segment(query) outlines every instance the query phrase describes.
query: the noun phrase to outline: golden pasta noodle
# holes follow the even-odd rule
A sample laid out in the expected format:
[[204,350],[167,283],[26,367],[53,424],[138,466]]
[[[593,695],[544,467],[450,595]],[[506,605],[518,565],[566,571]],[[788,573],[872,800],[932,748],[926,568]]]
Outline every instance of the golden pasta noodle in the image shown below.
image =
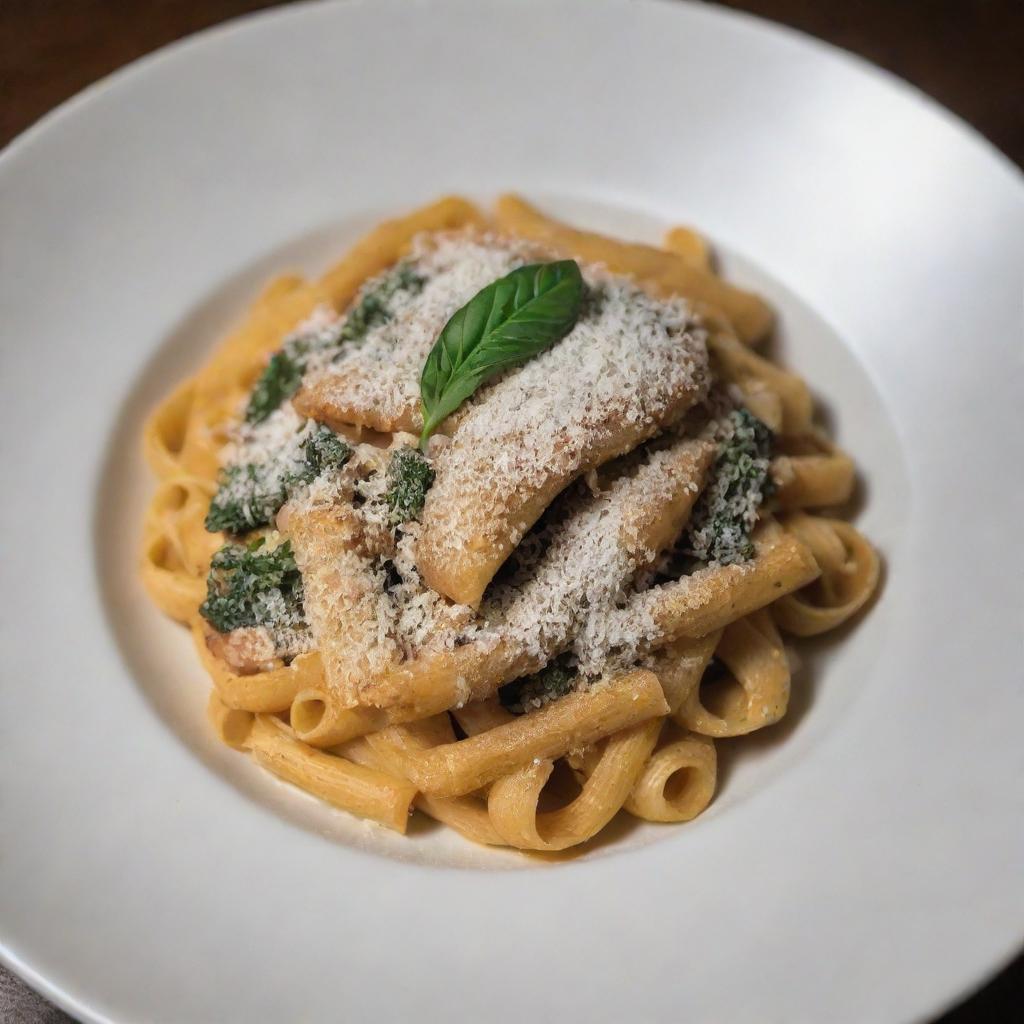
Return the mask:
[[182,471],[180,460],[191,421],[196,384],[195,378],[188,378],[179,385],[155,410],[148,421],[143,435],[144,453],[151,470],[158,478],[163,479],[179,475]]
[[833,507],[841,505],[848,501],[853,491],[854,483],[854,466],[852,460],[842,452],[836,452],[831,454],[783,455],[777,456],[772,463],[772,477],[776,485],[775,499],[782,508],[789,509]]
[[421,233],[449,231],[471,227],[481,229],[487,227],[487,221],[475,205],[461,197],[449,196],[414,211],[406,216],[382,223],[354,246],[346,256],[327,271],[319,281],[320,288],[338,309],[344,308],[352,299],[360,286],[368,279],[396,262],[407,252],[414,238]]
[[742,735],[773,724],[781,719],[787,710],[790,690],[790,671],[781,640],[769,614],[763,609],[727,626],[722,633],[714,654],[729,672],[705,685],[701,683],[691,689],[673,716],[678,723],[695,733],[718,738]]
[[632,631],[634,622],[648,618],[654,622],[651,644],[656,647],[684,637],[702,637],[814,581],[821,573],[809,547],[791,533],[779,535],[762,530],[754,558],[746,564],[704,567],[679,580],[637,594],[621,608],[610,615],[609,631],[614,635]]
[[491,823],[508,844],[520,849],[548,852],[561,851],[591,839],[610,821],[623,805],[652,751],[661,727],[661,719],[652,719],[614,733],[604,743],[594,767],[584,781],[578,795],[566,805],[556,810],[540,811],[539,804],[541,793],[552,772],[552,760],[538,760],[517,772],[494,781],[488,792],[487,805]]
[[288,665],[280,663],[259,671],[245,674],[233,671],[226,661],[216,656],[210,648],[210,629],[203,621],[197,618],[192,623],[193,639],[203,665],[210,675],[221,700],[230,708],[265,713],[280,712],[290,709],[296,694],[322,680],[322,671],[319,653],[315,651],[299,655]]
[[245,751],[251,749],[251,737],[256,717],[253,712],[230,708],[222,702],[217,690],[213,689],[210,693],[207,706],[207,718],[221,742],[235,749]]
[[464,740],[429,749],[410,763],[410,777],[421,790],[440,796],[453,796],[471,792],[533,761],[556,758],[575,748],[585,746],[631,724],[668,713],[658,678],[649,672],[638,670],[598,684],[592,689],[570,694],[534,712]]
[[806,434],[811,428],[813,413],[813,401],[805,382],[796,375],[786,372],[739,341],[728,327],[709,318],[708,348],[716,363],[716,368],[722,379],[739,387],[750,401],[752,397],[766,407],[767,400],[755,396],[774,395],[781,410],[781,417],[777,426],[770,424],[776,430],[784,435]]
[[[398,775],[404,775],[408,757],[411,752],[454,741],[455,737],[447,716],[442,714],[420,721],[405,729],[381,731],[372,738],[362,737],[340,746],[335,752],[357,763]],[[429,816],[453,829],[465,838],[482,845],[495,846],[506,845],[505,841],[493,826],[485,802],[475,795],[445,798],[418,792],[414,802],[415,807]]]
[[664,248],[685,260],[689,266],[702,271],[713,272],[710,249],[704,237],[695,229],[685,226],[676,226],[668,231],[664,238]]
[[[812,397],[803,379],[750,349],[773,325],[768,305],[716,276],[707,242],[693,228],[673,228],[661,248],[622,242],[556,223],[516,196],[497,203],[493,226],[469,201],[451,196],[378,226],[316,280],[288,273],[271,281],[205,364],[159,404],[144,427],[143,450],[158,483],[144,516],[140,576],[155,605],[189,628],[212,685],[206,719],[220,741],[329,804],[404,832],[414,807],[476,843],[552,854],[586,844],[621,811],[650,822],[688,822],[708,806],[716,792],[716,740],[740,736],[778,721],[786,711],[791,674],[777,627],[801,637],[832,629],[863,608],[879,585],[879,555],[850,523],[803,511],[844,506],[855,487],[854,463],[815,427]],[[422,362],[454,312],[515,267],[557,257],[579,259],[583,290],[578,316],[561,340],[470,393],[417,455]],[[724,429],[744,409],[768,428],[747,429],[753,441]],[[693,540],[709,528],[731,539],[714,550]]]
[[717,776],[717,758],[713,740],[701,735],[684,735],[661,743],[644,765],[624,805],[630,814],[648,821],[661,822],[689,822],[707,808],[714,796]]
[[709,662],[718,646],[722,630],[717,630],[699,638],[683,637],[667,645],[657,652],[650,662],[650,668],[658,676],[668,705],[670,714],[674,715],[698,686]]
[[876,551],[856,529],[845,521],[795,512],[783,518],[784,527],[809,547],[822,570],[820,580],[811,587],[800,590],[781,599],[773,608],[774,618],[784,630],[798,636],[811,636],[833,629],[856,614],[869,600],[877,588],[880,574],[880,562]]
[[248,741],[256,762],[279,777],[309,792],[334,806],[362,817],[371,819],[402,833],[406,831],[416,787],[407,781],[379,770],[356,764],[344,758],[317,750],[295,739],[284,724],[272,716],[260,714],[256,718]]
[[758,296],[731,286],[706,269],[694,266],[691,261],[671,251],[650,246],[627,243],[592,233],[574,229],[549,218],[518,196],[504,194],[496,204],[495,219],[499,229],[528,238],[555,250],[589,262],[605,264],[612,271],[634,276],[661,295],[677,294],[722,312],[745,341],[756,341],[765,336],[773,325],[773,314],[770,307]]

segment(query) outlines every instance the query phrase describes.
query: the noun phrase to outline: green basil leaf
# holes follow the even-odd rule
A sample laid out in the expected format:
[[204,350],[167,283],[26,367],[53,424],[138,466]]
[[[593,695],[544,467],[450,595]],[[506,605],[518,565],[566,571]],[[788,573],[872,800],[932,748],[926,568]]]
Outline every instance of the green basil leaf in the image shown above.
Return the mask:
[[540,353],[570,332],[578,317],[585,288],[577,262],[566,260],[549,263],[524,265],[484,288],[450,318],[429,354],[421,376],[421,394],[424,426],[420,441],[422,448],[435,428],[485,381],[499,372]]

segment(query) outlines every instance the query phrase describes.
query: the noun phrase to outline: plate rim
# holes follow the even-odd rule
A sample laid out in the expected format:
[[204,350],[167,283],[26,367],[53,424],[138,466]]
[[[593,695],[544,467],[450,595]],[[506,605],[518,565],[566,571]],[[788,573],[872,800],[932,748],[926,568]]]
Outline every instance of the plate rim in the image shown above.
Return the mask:
[[[110,89],[131,81],[137,75],[198,43],[215,44],[218,37],[245,31],[253,22],[289,18],[303,19],[313,8],[354,6],[351,0],[304,0],[300,3],[250,12],[210,27],[166,45],[110,73],[63,102],[16,136],[0,152],[0,177],[4,172],[8,162],[29,150],[36,140],[87,105],[99,99]],[[777,33],[846,62],[862,73],[883,81],[917,101],[924,112],[931,112],[983,150],[1005,170],[1009,169],[1018,186],[1024,186],[1024,171],[976,129],[912,84],[852,53],[801,31],[746,12],[692,3],[687,0],[641,0],[640,6],[688,7],[702,16],[727,22],[740,22],[755,30],[771,35]],[[72,1013],[97,1021],[112,1020],[74,997],[11,952],[0,936],[0,960],[58,1005]],[[976,982],[972,991],[977,991],[1018,954],[1018,939],[1008,949],[1004,958]],[[943,1002],[940,1012],[968,997],[969,992],[963,991]],[[626,8],[639,6],[617,0],[605,0],[605,5]],[[511,7],[516,0],[489,0]]]

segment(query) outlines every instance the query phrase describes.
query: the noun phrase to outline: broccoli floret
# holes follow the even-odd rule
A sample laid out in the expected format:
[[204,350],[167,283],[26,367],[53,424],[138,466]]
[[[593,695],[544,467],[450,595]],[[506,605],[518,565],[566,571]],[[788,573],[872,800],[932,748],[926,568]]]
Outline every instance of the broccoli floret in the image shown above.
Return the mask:
[[279,481],[269,486],[261,482],[255,466],[248,464],[226,466],[221,472],[218,490],[212,499],[205,521],[205,528],[211,532],[223,531],[235,534],[241,534],[271,523],[275,515],[287,499],[288,493],[284,481]]
[[298,389],[303,375],[310,346],[308,342],[300,338],[286,342],[271,358],[253,388],[246,408],[245,417],[248,422],[254,424],[262,422]]
[[390,511],[389,519],[392,526],[417,518],[423,510],[426,493],[432,484],[435,474],[429,463],[417,449],[412,447],[401,447],[393,453],[387,472],[388,489],[385,495],[385,501]]
[[340,469],[351,456],[352,448],[328,428],[320,424],[305,441],[294,459],[284,458],[278,463],[258,467],[250,463],[230,465],[221,470],[218,490],[211,501],[205,523],[207,530],[241,534],[272,523],[277,513],[299,486],[309,483],[326,471]]
[[200,613],[218,632],[226,633],[239,628],[266,625],[293,625],[302,621],[302,580],[288,541],[273,550],[266,550],[262,538],[247,546],[232,543],[224,544],[213,557],[207,583],[207,598],[200,607]]
[[416,272],[410,263],[402,263],[376,286],[364,292],[360,300],[351,310],[346,318],[339,337],[340,343],[361,339],[371,330],[390,319],[392,314],[390,304],[396,294],[403,291],[415,295],[421,290],[426,280]]
[[513,681],[499,688],[498,693],[501,704],[513,714],[522,714],[534,708],[539,707],[568,693],[574,688],[576,675],[560,661],[554,661],[536,673]]
[[390,303],[398,292],[405,291],[414,294],[420,290],[425,282],[408,263],[403,263],[377,285],[365,291],[349,312],[337,337],[314,335],[290,339],[273,355],[253,388],[245,413],[246,420],[253,424],[260,423],[298,390],[311,355],[363,337],[368,331],[389,319],[391,315]]
[[693,510],[688,528],[688,554],[702,562],[728,565],[748,560],[755,553],[751,537],[762,501],[769,496],[772,487],[769,471],[773,436],[769,428],[745,408],[736,408],[729,413],[724,424],[725,437],[719,443],[717,456],[709,475],[709,482]]
[[296,479],[300,482],[310,482],[328,470],[337,470],[343,467],[352,455],[352,447],[325,426],[320,425],[315,433],[311,435],[304,445],[306,468]]

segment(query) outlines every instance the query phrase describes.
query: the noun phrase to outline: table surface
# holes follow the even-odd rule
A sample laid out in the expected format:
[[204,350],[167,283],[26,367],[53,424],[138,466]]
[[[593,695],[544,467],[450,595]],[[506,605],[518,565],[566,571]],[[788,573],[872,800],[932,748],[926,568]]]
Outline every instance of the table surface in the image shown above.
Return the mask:
[[[1024,166],[1024,117],[1020,103],[1024,88],[1020,42],[1024,37],[1024,1],[1012,0],[847,0],[841,4],[814,0],[736,0],[725,5],[787,24],[865,57],[909,81],[965,119],[1020,166]],[[270,0],[29,0],[0,0],[0,147],[61,102],[94,81],[158,47],[229,18],[278,4]],[[1010,1018],[1009,1008],[1024,1006],[1024,957],[1019,958],[976,994],[941,1018],[941,1024],[984,1024]],[[54,1024],[70,1020],[0,968],[0,1018],[13,1024]]]

